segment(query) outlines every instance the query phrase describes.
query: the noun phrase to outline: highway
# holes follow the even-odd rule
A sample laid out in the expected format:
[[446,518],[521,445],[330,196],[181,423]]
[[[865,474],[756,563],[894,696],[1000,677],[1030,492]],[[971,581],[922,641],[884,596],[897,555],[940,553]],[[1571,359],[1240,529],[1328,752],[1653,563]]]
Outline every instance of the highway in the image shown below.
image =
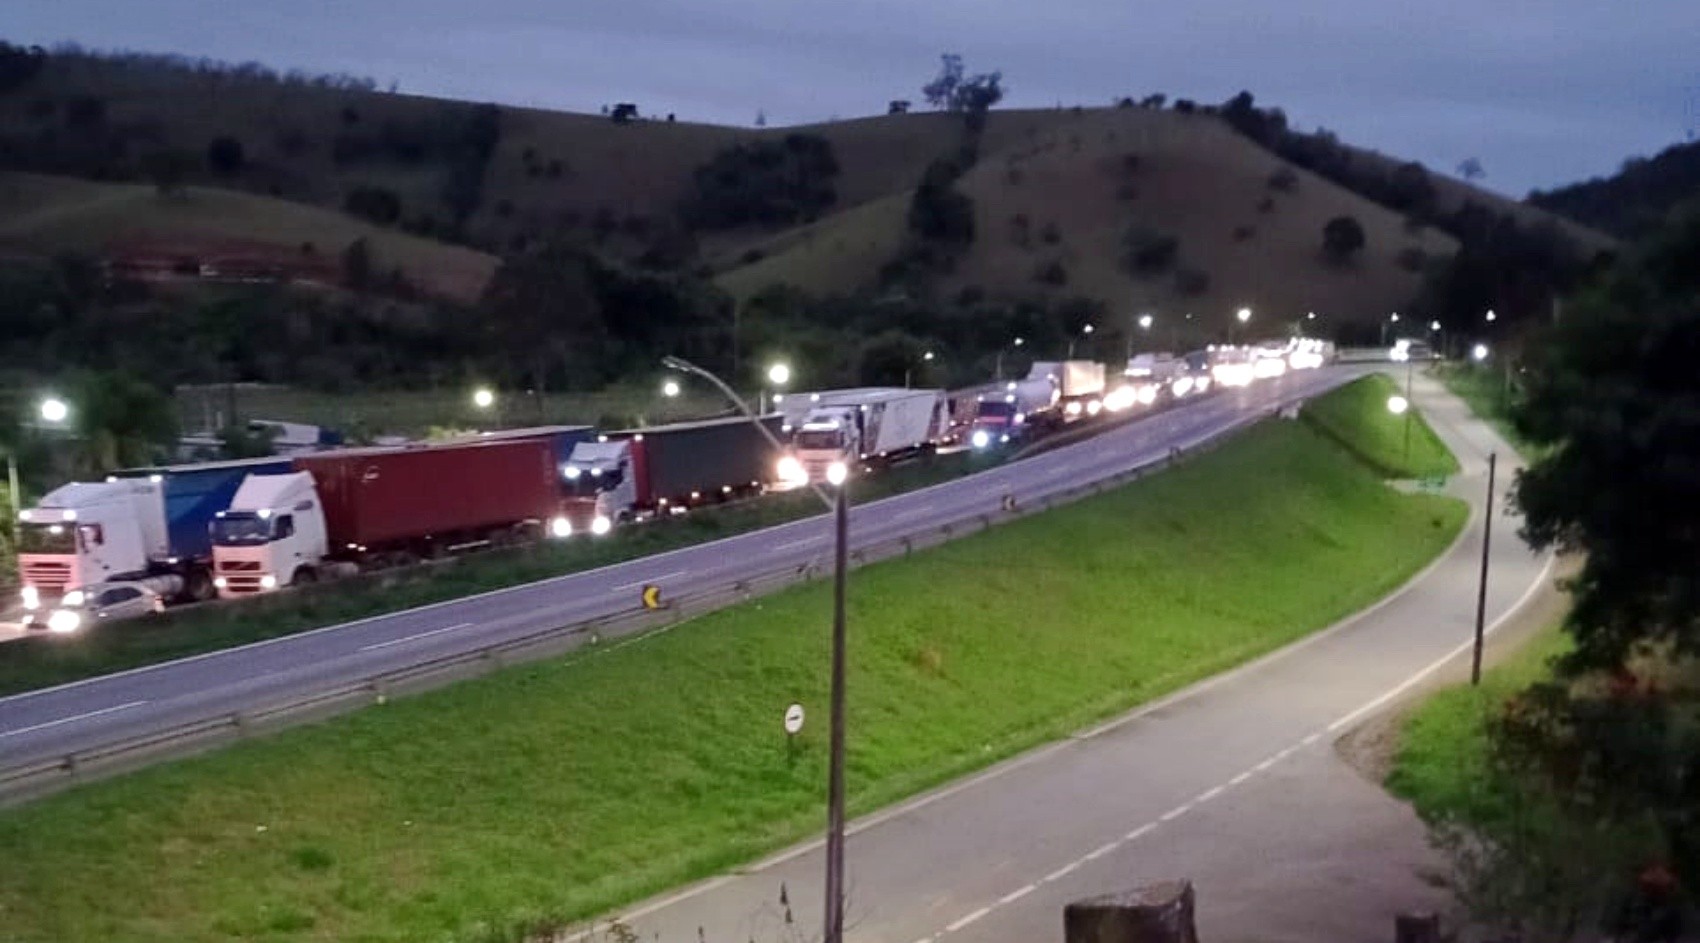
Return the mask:
[[[1417,402],[1464,466],[1448,490],[1471,502],[1475,512],[1457,544],[1398,593],[1347,621],[1252,664],[853,824],[846,849],[847,939],[896,943],[1019,943],[1061,939],[1063,907],[1070,901],[1162,880],[1190,878],[1198,889],[1199,936],[1215,942],[1390,938],[1395,909],[1440,903],[1411,870],[1423,857],[1422,831],[1409,812],[1344,767],[1330,745],[1355,724],[1465,654],[1472,631],[1481,543],[1486,451],[1500,452],[1500,496],[1512,479],[1509,448],[1437,385],[1424,379],[1416,385]],[[728,941],[788,939],[778,899],[783,886],[801,936],[818,933],[823,866],[819,842],[814,841],[620,914],[639,939]],[[1514,518],[1496,517],[1487,616],[1495,626],[1539,592],[1551,592],[1551,564],[1522,545]]]
[[[16,767],[321,690],[551,628],[638,609],[641,587],[652,583],[668,596],[683,596],[789,566],[830,566],[830,518],[824,515],[603,568],[0,699],[0,765]],[[1363,367],[1336,367],[1261,381],[1249,388],[1222,392],[1106,431],[1094,438],[958,480],[855,507],[851,519],[851,549],[883,542],[977,514],[997,515],[1006,496],[1022,503],[1103,479],[1164,456],[1173,448],[1188,449],[1268,412],[1273,405],[1316,394],[1363,373]]]

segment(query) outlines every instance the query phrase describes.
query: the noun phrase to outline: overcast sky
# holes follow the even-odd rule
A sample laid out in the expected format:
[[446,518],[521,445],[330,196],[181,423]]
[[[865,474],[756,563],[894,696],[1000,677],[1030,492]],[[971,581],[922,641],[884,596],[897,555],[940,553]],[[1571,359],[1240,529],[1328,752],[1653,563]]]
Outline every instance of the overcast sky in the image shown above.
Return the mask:
[[1192,0],[1159,4],[1122,0],[836,0],[289,0],[24,0],[11,4],[0,30],[13,42],[138,49],[365,75],[408,92],[584,111],[618,100],[693,120],[750,124],[761,109],[773,125],[878,113],[890,98],[915,97],[943,51],[961,52],[970,72],[1001,69],[1010,92],[1004,107],[1107,103],[1115,96],[1156,92],[1216,103],[1246,88],[1263,104],[1281,105],[1298,127],[1328,127],[1346,140],[1450,171],[1465,157],[1479,157],[1488,174],[1483,183],[1513,195],[1614,171],[1629,154],[1651,154],[1700,128],[1700,0]]

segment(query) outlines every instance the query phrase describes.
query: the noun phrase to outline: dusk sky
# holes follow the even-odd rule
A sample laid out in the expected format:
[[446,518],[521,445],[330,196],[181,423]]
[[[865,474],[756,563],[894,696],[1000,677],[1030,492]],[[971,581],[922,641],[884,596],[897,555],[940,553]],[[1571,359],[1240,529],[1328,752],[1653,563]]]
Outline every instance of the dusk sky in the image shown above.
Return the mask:
[[1631,154],[1651,154],[1700,128],[1700,3],[1695,0],[1430,0],[1421,4],[1347,0],[1204,0],[1158,5],[1116,0],[1064,0],[1019,4],[969,0],[625,0],[619,4],[499,0],[298,0],[288,3],[260,0],[29,0],[12,4],[1,28],[12,42],[134,49],[365,75],[408,92],[584,111],[611,101],[637,101],[645,112],[675,112],[683,119],[750,125],[759,109],[776,125],[878,113],[891,98],[915,98],[945,50],[963,54],[970,72],[1001,69],[1011,93],[1003,107],[1107,104],[1116,96],[1156,92],[1217,103],[1246,88],[1264,105],[1280,105],[1301,128],[1327,127],[1352,143],[1417,160],[1449,173],[1466,157],[1479,157],[1488,175],[1483,184],[1512,195],[1613,171]]

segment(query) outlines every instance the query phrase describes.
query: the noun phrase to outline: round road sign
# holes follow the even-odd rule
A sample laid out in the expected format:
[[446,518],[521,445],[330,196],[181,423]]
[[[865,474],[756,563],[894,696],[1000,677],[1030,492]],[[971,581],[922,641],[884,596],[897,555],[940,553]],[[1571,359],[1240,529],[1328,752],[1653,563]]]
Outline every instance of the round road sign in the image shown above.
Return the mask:
[[784,728],[787,734],[795,735],[802,729],[804,721],[804,708],[799,704],[792,703],[787,709],[784,716]]

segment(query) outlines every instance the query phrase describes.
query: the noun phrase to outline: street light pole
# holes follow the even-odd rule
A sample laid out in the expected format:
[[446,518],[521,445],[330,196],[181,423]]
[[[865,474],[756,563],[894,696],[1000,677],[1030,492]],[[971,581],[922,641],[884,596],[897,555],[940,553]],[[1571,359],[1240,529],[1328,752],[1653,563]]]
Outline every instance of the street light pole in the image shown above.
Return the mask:
[[1496,453],[1489,452],[1488,461],[1488,480],[1480,570],[1471,671],[1471,686],[1479,685],[1483,655],[1485,627],[1485,608],[1490,552],[1493,512],[1493,502],[1495,483]]
[[[1403,461],[1407,471],[1409,470],[1409,458],[1412,423],[1411,411],[1407,410],[1405,415],[1404,434],[1404,454]],[[1412,361],[1407,360],[1407,379],[1405,395],[1407,402],[1412,402],[1412,386],[1414,365]]]
[[[841,477],[829,470],[829,480],[838,490],[830,499],[815,484],[810,487],[833,512],[835,529],[834,602],[831,649],[829,774],[824,915],[824,943],[843,943],[844,814],[845,716],[846,610],[849,510],[849,471],[840,464]],[[664,366],[701,377],[719,389],[760,431],[778,451],[784,447],[749,409],[747,404],[722,380],[710,372],[679,357],[663,357]]]

